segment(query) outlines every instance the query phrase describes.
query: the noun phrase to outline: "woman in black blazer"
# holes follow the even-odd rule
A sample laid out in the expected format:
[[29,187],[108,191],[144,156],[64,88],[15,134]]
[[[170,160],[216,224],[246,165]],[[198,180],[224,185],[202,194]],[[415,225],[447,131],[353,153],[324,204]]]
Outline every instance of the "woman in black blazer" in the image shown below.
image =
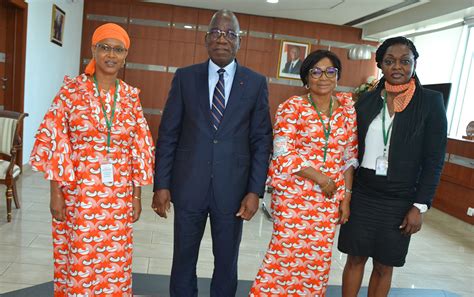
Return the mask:
[[349,222],[341,226],[339,237],[338,249],[348,255],[343,274],[343,297],[356,297],[360,288],[365,265],[370,256],[373,260],[373,268],[369,283],[368,296],[387,296],[391,286],[393,267],[400,267],[404,265],[411,235],[421,230],[423,214],[430,207],[442,170],[447,139],[447,122],[441,93],[425,89],[421,85],[415,73],[416,61],[419,55],[413,43],[404,37],[388,38],[377,50],[376,55],[377,66],[383,71],[383,76],[375,90],[364,94],[356,104],[359,145],[359,167],[354,178]]

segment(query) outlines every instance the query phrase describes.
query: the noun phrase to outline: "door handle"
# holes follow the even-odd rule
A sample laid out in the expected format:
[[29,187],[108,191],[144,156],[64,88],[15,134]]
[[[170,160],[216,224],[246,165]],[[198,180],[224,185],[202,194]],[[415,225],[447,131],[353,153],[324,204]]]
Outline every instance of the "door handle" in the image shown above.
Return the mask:
[[0,79],[2,82],[2,87],[1,85],[2,90],[5,90],[6,88],[6,84],[8,80],[6,77],[1,77]]

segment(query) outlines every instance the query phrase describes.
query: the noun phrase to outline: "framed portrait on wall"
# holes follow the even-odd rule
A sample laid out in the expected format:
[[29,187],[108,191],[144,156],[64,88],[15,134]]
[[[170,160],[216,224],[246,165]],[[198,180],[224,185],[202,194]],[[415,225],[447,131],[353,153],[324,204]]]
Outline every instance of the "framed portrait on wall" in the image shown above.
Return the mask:
[[279,58],[277,78],[300,79],[300,68],[303,61],[310,51],[310,43],[305,43],[282,40],[281,42]]
[[57,6],[53,4],[52,11],[51,33],[51,42],[52,42],[62,47],[64,34],[65,16],[65,12]]

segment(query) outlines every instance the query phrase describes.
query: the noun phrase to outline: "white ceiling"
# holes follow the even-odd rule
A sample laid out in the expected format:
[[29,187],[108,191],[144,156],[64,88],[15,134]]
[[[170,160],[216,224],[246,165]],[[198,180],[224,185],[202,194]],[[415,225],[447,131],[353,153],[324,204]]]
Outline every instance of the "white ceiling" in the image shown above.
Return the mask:
[[[163,3],[184,6],[210,9],[217,10],[224,8],[237,12],[255,15],[267,16],[285,18],[308,21],[342,25],[355,20],[399,4],[414,2],[409,0],[281,0],[276,4],[267,3],[266,0],[141,0],[147,2]],[[415,6],[429,0],[422,0],[419,2],[383,15],[386,16]],[[375,20],[376,18],[371,19],[371,21]]]

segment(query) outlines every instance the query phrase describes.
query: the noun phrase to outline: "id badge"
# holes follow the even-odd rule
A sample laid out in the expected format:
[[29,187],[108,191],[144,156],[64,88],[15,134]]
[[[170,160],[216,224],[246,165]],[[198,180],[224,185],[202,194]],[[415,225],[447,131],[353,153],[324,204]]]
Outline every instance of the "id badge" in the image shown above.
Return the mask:
[[113,165],[110,163],[102,163],[100,166],[101,175],[102,181],[103,184],[107,184],[112,183],[113,185],[114,179]]
[[377,157],[375,166],[376,172],[375,174],[381,176],[387,176],[388,168],[388,158],[385,156],[381,156]]

